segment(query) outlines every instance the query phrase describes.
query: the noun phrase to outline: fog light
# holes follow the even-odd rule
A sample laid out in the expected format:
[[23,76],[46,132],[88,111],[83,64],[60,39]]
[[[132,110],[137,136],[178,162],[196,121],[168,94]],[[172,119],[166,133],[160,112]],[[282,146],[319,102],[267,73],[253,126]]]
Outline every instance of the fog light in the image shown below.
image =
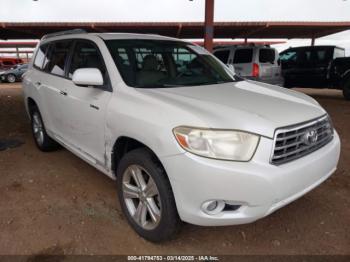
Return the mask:
[[218,201],[211,201],[209,205],[207,206],[207,210],[211,212],[214,210],[215,210],[215,209],[218,205]]
[[221,200],[209,200],[211,201],[206,201],[202,206],[202,210],[206,213],[210,215],[214,215],[220,213],[225,207],[225,202]]

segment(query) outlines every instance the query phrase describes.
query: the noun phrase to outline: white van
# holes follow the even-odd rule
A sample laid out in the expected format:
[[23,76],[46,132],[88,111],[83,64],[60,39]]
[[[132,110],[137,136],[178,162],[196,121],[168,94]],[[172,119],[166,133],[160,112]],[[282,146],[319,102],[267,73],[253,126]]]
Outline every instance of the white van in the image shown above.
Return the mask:
[[279,58],[279,54],[277,50],[268,46],[261,46],[248,45],[244,46],[227,46],[215,48],[214,55],[225,64],[234,66],[235,71],[238,76],[249,79],[267,83],[282,86],[283,84],[283,78],[281,72],[281,68]]

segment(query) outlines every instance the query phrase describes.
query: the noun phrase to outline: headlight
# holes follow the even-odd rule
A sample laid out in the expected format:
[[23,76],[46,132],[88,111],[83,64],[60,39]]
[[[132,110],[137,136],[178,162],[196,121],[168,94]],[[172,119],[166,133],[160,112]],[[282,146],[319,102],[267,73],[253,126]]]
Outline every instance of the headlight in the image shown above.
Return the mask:
[[202,156],[212,158],[225,160],[242,161],[248,161],[253,157],[259,142],[260,137],[257,135],[240,131],[228,130],[204,129],[180,126],[173,129],[173,131],[177,141],[186,151]]

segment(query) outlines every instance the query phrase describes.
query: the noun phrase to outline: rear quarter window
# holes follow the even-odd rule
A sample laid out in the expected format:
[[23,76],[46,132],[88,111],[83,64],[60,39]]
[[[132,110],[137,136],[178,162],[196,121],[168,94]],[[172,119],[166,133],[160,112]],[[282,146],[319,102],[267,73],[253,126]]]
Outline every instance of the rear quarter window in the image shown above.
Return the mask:
[[247,49],[237,49],[235,52],[233,62],[235,64],[246,63],[250,63],[252,62],[253,54],[253,49],[249,48],[250,49],[246,48]]
[[48,47],[48,44],[44,44],[44,45],[39,46],[34,62],[34,66],[37,68],[41,69],[43,68],[43,64],[45,59],[46,52]]
[[259,54],[259,62],[262,63],[274,63],[275,61],[275,51],[274,49],[270,49],[264,48],[266,49],[260,49]]
[[344,49],[336,48],[335,47],[334,52],[333,58],[335,59],[341,57],[345,57],[345,51]]

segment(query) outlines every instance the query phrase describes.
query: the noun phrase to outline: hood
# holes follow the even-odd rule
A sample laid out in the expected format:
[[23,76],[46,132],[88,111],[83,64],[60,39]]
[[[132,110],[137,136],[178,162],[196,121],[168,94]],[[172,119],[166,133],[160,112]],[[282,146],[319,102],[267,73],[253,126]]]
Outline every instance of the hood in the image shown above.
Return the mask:
[[[144,89],[140,92],[147,93],[156,99],[176,107],[180,107],[182,112],[194,115],[196,119],[200,119],[207,125],[206,128],[233,129],[248,131],[272,138],[276,128],[287,126],[311,120],[326,114],[325,110],[312,98],[302,93],[291,90],[254,81],[239,81],[239,82],[202,86],[150,89]],[[187,121],[184,125],[193,125]]]

